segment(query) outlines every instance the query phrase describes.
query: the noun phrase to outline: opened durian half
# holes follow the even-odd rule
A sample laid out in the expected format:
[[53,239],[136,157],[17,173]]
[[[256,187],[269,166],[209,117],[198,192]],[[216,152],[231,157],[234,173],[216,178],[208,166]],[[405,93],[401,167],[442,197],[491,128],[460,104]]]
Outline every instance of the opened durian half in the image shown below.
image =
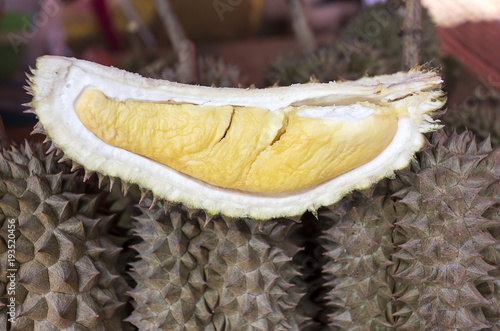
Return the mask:
[[47,56],[38,59],[34,75],[30,78],[33,97],[31,105],[47,135],[66,156],[91,171],[122,180],[152,191],[156,197],[203,209],[211,214],[260,219],[293,216],[334,203],[351,191],[364,188],[406,166],[423,144],[422,133],[439,128],[429,113],[442,107],[445,101],[441,88],[442,80],[437,72],[417,68],[408,72],[344,82],[317,83],[260,89],[217,88],[194,86],[144,78],[136,74],[76,59]]

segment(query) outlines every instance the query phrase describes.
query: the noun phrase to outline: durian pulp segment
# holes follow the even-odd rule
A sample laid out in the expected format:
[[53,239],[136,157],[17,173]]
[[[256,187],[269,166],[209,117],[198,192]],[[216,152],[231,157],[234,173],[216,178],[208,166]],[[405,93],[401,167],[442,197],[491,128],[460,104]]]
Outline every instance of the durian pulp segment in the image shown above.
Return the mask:
[[152,159],[178,171],[216,186],[260,193],[288,193],[310,188],[365,164],[377,156],[389,145],[397,130],[398,109],[374,105],[366,102],[355,104],[355,108],[364,110],[365,116],[337,119],[325,113],[324,118],[317,116],[319,111],[308,111],[307,107],[288,107],[281,111],[272,112],[264,108],[235,106],[200,106],[189,104],[180,104],[131,101],[122,102],[109,99],[103,92],[93,89],[85,92],[77,102],[76,113],[86,128],[106,143]]

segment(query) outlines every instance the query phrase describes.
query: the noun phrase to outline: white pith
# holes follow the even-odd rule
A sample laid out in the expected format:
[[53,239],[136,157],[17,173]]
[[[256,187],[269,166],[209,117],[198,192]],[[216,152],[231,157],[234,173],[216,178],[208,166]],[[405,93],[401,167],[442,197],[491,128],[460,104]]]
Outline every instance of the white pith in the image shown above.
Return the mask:
[[[307,210],[313,210],[334,203],[353,190],[364,188],[406,166],[423,142],[422,133],[439,127],[427,113],[442,106],[441,78],[434,72],[411,71],[406,73],[364,79],[354,82],[296,85],[280,88],[256,89],[213,88],[187,85],[144,78],[138,75],[80,60],[58,57],[43,57],[38,60],[35,75],[32,81],[34,109],[51,140],[71,159],[83,165],[86,169],[121,179],[151,190],[156,195],[167,200],[183,203],[190,207],[201,208],[212,214],[220,213],[233,217],[250,217],[258,219],[300,215]],[[326,107],[327,117],[352,119],[363,118],[373,110],[368,110],[364,113],[359,107],[342,105],[344,100],[366,96],[386,102],[396,99],[392,104],[399,108],[407,109],[408,115],[399,118],[396,135],[388,147],[372,161],[352,171],[324,183],[303,191],[287,194],[259,194],[219,188],[185,175],[149,159],[106,144],[85,128],[76,115],[74,108],[76,100],[88,88],[97,88],[114,100],[124,101],[133,100],[188,103],[203,105],[225,105],[259,107],[275,111],[279,111],[291,105],[300,106],[305,99],[308,106],[312,99],[308,116],[318,117],[318,102],[322,107],[327,101],[332,103]],[[433,91],[424,98],[417,94],[423,90]]]

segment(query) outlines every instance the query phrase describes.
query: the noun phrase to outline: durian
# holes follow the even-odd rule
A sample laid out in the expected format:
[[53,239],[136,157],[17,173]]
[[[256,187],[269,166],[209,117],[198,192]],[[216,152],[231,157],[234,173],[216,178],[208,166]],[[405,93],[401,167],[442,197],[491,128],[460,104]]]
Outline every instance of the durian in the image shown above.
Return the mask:
[[152,191],[155,197],[185,204],[188,208],[200,208],[212,215],[220,213],[232,217],[248,217],[260,219],[300,215],[307,210],[314,211],[321,206],[331,204],[354,189],[363,188],[405,166],[423,143],[422,133],[440,127],[428,114],[444,105],[440,76],[436,72],[417,69],[404,73],[361,79],[353,82],[297,85],[285,88],[253,89],[209,88],[148,79],[116,69],[84,61],[58,57],[41,57],[30,83],[34,96],[31,106],[41,122],[37,129],[44,132],[66,156],[84,167],[90,173],[97,172],[104,176],[116,177]]
[[500,91],[496,91],[492,85],[480,84],[474,90],[474,95],[467,98],[461,103],[448,108],[445,116],[441,119],[447,131],[456,130],[460,132],[466,129],[470,130],[478,137],[484,139],[490,137],[492,145],[496,147],[500,146]]
[[[62,156],[56,156],[56,151],[47,152],[43,145],[31,145],[26,143],[24,147],[5,150],[0,154],[0,285],[3,309],[0,319],[2,330],[22,331],[39,330],[124,330],[125,306],[128,298],[124,294],[128,287],[123,278],[117,272],[117,262],[121,249],[118,245],[122,242],[108,233],[113,216],[106,216],[98,213],[100,195],[85,193],[89,186],[83,183],[81,173],[71,173],[68,165],[60,162]],[[8,237],[11,220],[15,221],[15,266],[8,264]],[[15,297],[15,322],[5,322],[5,300]],[[15,294],[7,293],[5,286],[11,273],[15,273]]]
[[392,265],[391,256],[393,252],[392,235],[395,217],[394,203],[389,193],[386,180],[371,188],[360,192],[355,192],[334,206],[329,213],[334,224],[325,232],[327,256],[330,262],[323,268],[329,279],[329,285],[334,289],[328,293],[328,304],[335,310],[329,315],[330,326],[339,328],[343,330],[377,330],[390,329],[394,324],[393,315],[393,283],[388,274],[388,267]]
[[[308,82],[313,77],[320,82],[327,82],[337,80],[354,80],[366,75],[376,75],[392,73],[401,70],[402,44],[400,33],[404,17],[404,1],[390,0],[385,4],[375,5],[350,21],[334,39],[323,44],[312,53],[300,54],[288,54],[282,55],[270,63],[264,77],[266,84],[271,85],[277,83],[282,86]],[[435,66],[439,65],[439,42],[432,22],[424,7],[422,13],[423,40],[422,45],[422,63],[432,62]]]
[[[301,289],[289,282],[298,274],[291,259],[299,249],[288,236],[296,223],[282,220],[269,221],[260,228],[257,222],[249,219],[241,219],[229,224],[220,218],[208,222],[203,215],[195,214],[190,215],[184,206],[167,206],[160,202],[151,208],[141,207],[142,215],[136,218],[135,231],[144,241],[136,246],[140,260],[133,263],[133,276],[138,285],[130,293],[135,301],[135,309],[128,320],[141,330],[164,330],[173,331],[190,330],[301,330],[300,326],[305,320],[296,307],[302,294]],[[146,205],[152,201],[145,201]]]
[[333,221],[324,238],[331,243],[324,245],[331,262],[325,266],[325,273],[330,276],[330,285],[334,288],[329,294],[329,305],[338,309],[330,314],[331,326],[347,330],[474,330],[499,326],[499,258],[498,242],[500,230],[500,150],[491,148],[489,139],[477,144],[474,135],[469,132],[447,135],[443,130],[431,135],[423,151],[419,152],[411,167],[399,172],[396,178],[380,182],[372,188],[351,194],[329,209],[328,213]]
[[403,186],[395,195],[396,219],[393,239],[398,251],[391,256],[396,264],[391,276],[395,280],[394,293],[398,307],[393,316],[398,317],[395,326],[402,330],[432,329],[439,330],[478,330],[492,327],[498,315],[498,292],[495,287],[498,282],[497,238],[500,227],[498,212],[500,192],[499,177],[500,160],[498,150],[492,150],[488,139],[478,144],[469,132],[448,136],[441,131],[430,138],[430,145],[422,151],[410,171],[401,172],[398,176]]

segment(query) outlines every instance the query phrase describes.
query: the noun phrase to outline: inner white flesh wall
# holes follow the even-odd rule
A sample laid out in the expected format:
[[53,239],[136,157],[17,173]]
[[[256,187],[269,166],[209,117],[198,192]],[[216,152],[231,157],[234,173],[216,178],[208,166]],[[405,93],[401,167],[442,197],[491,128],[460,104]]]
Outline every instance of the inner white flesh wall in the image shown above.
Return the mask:
[[[444,102],[439,88],[442,82],[437,72],[412,71],[398,74],[394,82],[388,76],[364,80],[353,82],[299,85],[265,89],[245,89],[200,87],[144,78],[138,75],[80,60],[57,57],[41,57],[37,63],[36,74],[32,82],[34,109],[51,140],[71,159],[83,165],[86,169],[124,180],[152,190],[155,195],[168,200],[183,203],[190,207],[202,208],[213,214],[222,213],[228,216],[265,219],[283,216],[294,216],[335,202],[352,190],[364,188],[406,166],[423,142],[422,133],[440,127],[425,113],[441,108]],[[376,103],[383,106],[389,103],[397,109],[402,109],[396,134],[389,146],[372,161],[348,173],[306,190],[288,194],[265,194],[244,192],[216,187],[180,173],[154,161],[109,145],[99,139],[80,122],[75,112],[75,105],[80,95],[91,88],[100,90],[110,98],[119,101],[138,101],[189,103],[204,106],[221,106],[225,105],[257,107],[281,112],[290,105],[300,105],[299,116],[326,118],[338,120],[359,120],[373,113],[375,109],[358,104],[344,105],[345,100],[357,99],[361,102]],[[333,102],[328,106],[323,105],[324,101]],[[312,101],[301,105],[305,100]]]

